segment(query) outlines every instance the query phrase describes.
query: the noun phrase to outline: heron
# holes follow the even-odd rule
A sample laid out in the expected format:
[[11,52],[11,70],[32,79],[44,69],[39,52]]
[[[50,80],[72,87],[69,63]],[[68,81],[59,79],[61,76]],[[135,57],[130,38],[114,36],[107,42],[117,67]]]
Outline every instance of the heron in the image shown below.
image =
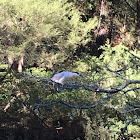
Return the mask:
[[[77,77],[82,77],[82,75],[80,75],[80,74],[76,72],[66,71],[61,71],[57,73],[52,76],[51,81],[55,82],[56,83],[61,84],[63,86],[68,78]],[[53,86],[54,88],[54,83]]]

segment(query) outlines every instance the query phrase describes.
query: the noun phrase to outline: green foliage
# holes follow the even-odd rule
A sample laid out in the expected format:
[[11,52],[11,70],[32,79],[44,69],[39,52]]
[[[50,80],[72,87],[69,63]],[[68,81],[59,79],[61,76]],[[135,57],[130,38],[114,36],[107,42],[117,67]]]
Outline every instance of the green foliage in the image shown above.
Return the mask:
[[[24,56],[26,72],[37,76],[42,77],[50,78],[53,73],[52,71],[58,71],[64,69],[78,72],[84,76],[84,79],[77,78],[66,81],[69,82],[78,82],[90,84],[97,84],[104,88],[109,89],[115,88],[123,84],[126,81],[118,77],[113,73],[107,70],[106,66],[115,71],[124,68],[128,67],[130,68],[120,72],[121,75],[130,80],[139,80],[140,74],[139,60],[134,57],[129,53],[128,48],[122,44],[120,44],[112,48],[108,41],[104,46],[100,47],[103,51],[99,58],[82,52],[81,55],[76,57],[73,56],[79,46],[86,46],[87,43],[93,41],[93,36],[90,32],[96,28],[98,22],[97,17],[92,14],[91,18],[87,18],[90,10],[94,10],[94,4],[98,4],[98,2],[89,1],[57,0],[14,0],[11,1],[7,0],[0,0],[0,33],[2,36],[0,42],[0,52],[11,56],[18,57],[22,55]],[[62,104],[55,104],[46,108],[39,108],[40,113],[39,117],[43,120],[44,118],[48,121],[53,120],[57,120],[62,117],[67,117],[72,123],[77,117],[85,131],[85,139],[109,139],[118,138],[120,130],[124,125],[124,110],[126,102],[127,101],[140,104],[139,90],[135,90],[123,95],[123,92],[119,92],[113,95],[110,100],[103,105],[93,109],[85,110],[77,110],[63,106]],[[7,105],[14,95],[21,94],[18,98],[8,109],[9,113],[19,117],[23,112],[23,116],[26,115],[23,106],[25,104],[29,107],[34,105],[37,103],[47,103],[56,102],[62,100],[78,106],[88,106],[96,103],[101,99],[107,95],[103,93],[95,93],[91,91],[87,91],[82,88],[70,90],[64,90],[60,93],[56,92],[52,85],[48,85],[46,82],[41,82],[35,78],[26,78],[16,73],[9,73],[0,85],[0,106]],[[140,137],[138,133],[139,129],[136,125],[131,124],[128,130],[137,137]],[[138,87],[138,85],[130,85],[125,90],[129,89],[133,87]],[[136,51],[130,51],[138,57],[140,54]],[[0,68],[7,68],[7,65],[2,64]],[[0,76],[1,77],[6,73],[1,71]],[[39,65],[36,67],[29,68],[35,64]],[[83,16],[88,19],[83,22]],[[45,69],[50,67],[51,71]],[[130,31],[134,33],[134,28]],[[0,114],[4,114],[1,110]]]
[[[1,31],[4,35],[2,39],[2,44],[4,51],[6,47],[7,53],[9,55],[17,56],[21,55],[25,55],[25,62],[30,65],[36,62],[39,66],[52,68],[55,63],[61,63],[74,53],[76,49],[79,45],[83,45],[92,39],[91,38],[90,31],[97,26],[97,17],[91,19],[87,22],[82,22],[81,17],[82,13],[77,10],[72,3],[68,3],[67,0],[59,0],[55,1],[55,0],[51,1],[47,0],[47,1],[42,0],[40,1],[29,0],[23,1],[16,1],[18,0],[10,1],[2,0],[0,3],[1,10],[0,14],[3,15],[5,14],[4,18],[1,19]],[[8,36],[9,44],[7,44],[7,40],[4,39]],[[7,30],[3,30],[4,27]],[[28,59],[30,56],[30,62]]]
[[[105,44],[107,45],[101,48],[104,49],[104,53],[100,56],[100,59],[103,63],[105,68],[106,65],[110,68],[114,70],[123,69],[121,68],[126,68],[128,65],[129,69],[121,72],[122,75],[126,78],[132,80],[138,80],[140,75],[139,74],[139,69],[137,67],[137,60],[130,54],[128,50],[125,46],[121,44],[116,46],[116,47],[111,48],[109,44]],[[135,52],[136,56],[139,55],[139,52]],[[110,71],[109,73],[111,74]]]
[[[128,79],[134,80],[135,79],[139,80],[139,68],[135,65],[137,65],[137,61],[128,51],[126,47],[121,44],[111,49],[109,42],[102,48],[104,50],[101,56],[98,58],[94,56],[88,56],[83,53],[80,60],[75,62],[71,68],[73,71],[77,71],[85,77],[85,81],[80,81],[86,83],[97,83],[101,85],[105,88],[115,88],[123,84],[125,81],[118,77],[113,73],[109,72],[106,67],[106,65],[113,70],[121,69],[126,66],[130,68],[126,70],[119,73]],[[107,110],[111,110],[108,113],[105,108],[104,110],[104,106],[99,109],[93,113],[97,115],[93,116],[94,120],[91,120],[91,115],[90,111],[82,111],[82,117],[87,120],[87,132],[86,137],[91,140],[93,137],[103,139],[103,138],[110,139],[115,137],[116,139],[119,135],[120,129],[125,126],[123,122],[124,120],[124,107],[127,101],[139,101],[138,95],[139,91],[130,91],[126,95],[122,96],[123,92],[120,92],[115,95],[107,102],[108,106]],[[83,89],[69,91],[65,90],[60,93],[56,93],[52,87],[46,85],[46,88],[42,88],[37,84],[34,88],[29,91],[30,98],[29,103],[35,103],[40,101],[45,103],[47,100],[47,102],[63,100],[73,104],[80,106],[84,106],[94,104],[99,100],[105,96],[104,94],[99,94],[83,90]],[[53,115],[58,117],[65,114],[69,114],[71,111],[73,117],[77,117],[78,114],[80,114],[80,111],[76,111],[73,109],[65,107],[57,104],[52,107],[48,107],[53,112],[47,112],[47,114]],[[34,74],[39,75],[43,77],[51,77],[52,72],[45,73],[43,69],[32,69]],[[46,110],[40,109],[41,114],[45,115]],[[137,57],[139,52],[133,52]],[[125,89],[126,90],[133,87],[132,85]],[[104,128],[104,124],[105,125],[109,126]],[[80,79],[72,79],[77,81]],[[37,96],[34,96],[36,92]],[[118,109],[114,109],[118,107],[119,105]],[[104,117],[104,119],[100,118]],[[137,85],[134,86],[137,87]],[[133,130],[133,125],[132,128]],[[94,127],[94,132],[93,130]]]
[[[86,131],[85,138],[90,139],[94,138],[103,139],[110,139],[119,137],[120,129],[125,126],[124,123],[124,111],[125,101],[132,101],[139,102],[138,91],[132,91],[121,97],[122,93],[118,93],[111,98],[110,101],[106,102],[107,105],[100,106],[96,108],[88,110],[77,110],[63,106],[62,104],[55,104],[46,108],[39,108],[40,113],[39,117],[43,119],[46,115],[48,119],[52,119],[56,120],[62,117],[66,117],[66,116],[70,119],[74,119],[78,117],[84,118],[86,122],[81,122]],[[125,66],[129,66],[131,70],[122,71],[121,73],[124,77],[128,78],[136,79],[140,77],[136,76],[139,74],[139,69],[136,65],[137,61],[126,49],[126,47],[121,44],[115,48],[109,48],[110,43],[105,46],[101,48],[104,50],[101,56],[98,58],[94,56],[88,56],[83,54],[79,60],[74,62],[72,68],[70,65],[71,70],[80,72],[85,78],[84,82],[80,79],[72,79],[76,82],[91,83],[95,83],[100,84],[103,88],[107,88],[116,87],[120,86],[124,81],[117,77],[112,73],[108,71],[105,66],[108,65],[110,69],[117,70],[122,68]],[[56,101],[62,100],[75,105],[80,106],[86,106],[94,104],[99,100],[105,96],[104,94],[90,92],[83,89],[63,90],[62,92],[58,93],[54,90],[52,86],[44,83],[40,82],[34,78],[21,78],[20,75],[14,75],[10,74],[5,80],[10,80],[9,82],[5,81],[4,82],[0,91],[2,93],[0,97],[1,105],[8,103],[12,97],[10,93],[15,94],[18,92],[22,92],[25,98],[19,97],[20,101],[25,103],[27,106],[31,106],[37,103],[48,103]],[[30,74],[31,69],[33,74],[42,77],[50,78],[52,74],[51,70],[46,72],[44,68],[32,68],[30,69],[26,69],[26,72]],[[24,112],[21,103],[15,103],[11,105],[9,110],[14,114],[20,114]],[[131,125],[128,127],[128,131],[137,137],[139,137],[138,133],[138,127]],[[136,55],[139,54],[136,52],[132,52]],[[129,86],[130,89],[133,86]],[[68,114],[72,114],[71,116]]]

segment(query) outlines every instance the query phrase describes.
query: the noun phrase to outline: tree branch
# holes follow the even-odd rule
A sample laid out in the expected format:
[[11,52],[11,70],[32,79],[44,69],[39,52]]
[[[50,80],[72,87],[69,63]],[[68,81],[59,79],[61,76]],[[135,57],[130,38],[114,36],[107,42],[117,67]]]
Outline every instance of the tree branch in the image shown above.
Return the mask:
[[125,0],[124,0],[127,5],[136,13],[138,12]]
[[[128,80],[119,74],[117,73],[118,76],[123,79],[126,80],[125,83],[118,87],[114,89],[105,89],[100,86],[96,84],[88,84],[90,85],[83,83],[85,84],[77,83],[69,83],[62,86],[63,85],[59,84],[60,88],[69,90],[76,89],[81,87],[85,89],[86,90],[96,92],[105,93],[114,94],[120,91],[121,91],[129,85],[132,84],[140,84],[140,80]],[[52,86],[54,82],[47,78],[40,77],[38,76],[30,75],[26,73],[24,73],[23,76],[29,79],[29,78],[33,78],[38,80],[39,81],[45,82],[47,84],[51,84]],[[109,71],[116,73],[116,71],[114,71],[107,67]]]
[[129,123],[133,123],[135,120],[140,119],[140,116],[138,116],[132,119],[127,123],[126,122],[126,126],[123,128],[121,128],[122,132],[124,133],[127,129],[127,127],[131,124]]
[[90,109],[95,107],[103,103],[111,98],[111,95],[109,94],[108,93],[107,97],[106,97],[102,99],[98,102],[95,104],[88,106],[79,106],[71,104],[62,100],[53,102],[46,104],[41,104],[43,103],[39,104],[34,104],[33,107],[35,109],[39,109],[39,108],[51,106],[60,103],[58,104],[62,104],[68,107],[78,109]]
[[129,51],[128,51],[132,56],[140,60],[140,57],[137,56],[133,54]]
[[133,104],[129,102],[125,102],[128,103],[126,104],[135,108],[140,108],[140,105]]
[[[120,70],[115,71],[111,69],[106,65],[106,67],[108,71],[115,73],[117,77],[120,77],[121,79],[124,79],[124,80],[129,80],[124,77],[121,75],[118,72],[122,71],[122,69],[124,69],[124,68],[121,69]],[[125,70],[127,70],[125,69]]]
[[137,87],[129,89],[125,91],[124,92],[125,95],[127,92],[136,90],[140,89],[140,87],[136,88]]

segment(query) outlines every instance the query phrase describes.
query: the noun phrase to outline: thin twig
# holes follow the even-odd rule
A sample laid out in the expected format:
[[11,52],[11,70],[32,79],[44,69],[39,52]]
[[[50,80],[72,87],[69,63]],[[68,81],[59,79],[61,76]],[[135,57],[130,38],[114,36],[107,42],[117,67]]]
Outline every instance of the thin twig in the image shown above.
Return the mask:
[[132,56],[140,60],[140,57],[137,56],[133,54],[129,51],[128,51]]
[[140,119],[140,116],[138,116],[132,119],[127,123],[126,122],[126,126],[125,127],[121,129],[123,133],[127,130],[127,127],[131,124],[129,123],[133,123],[136,119]]
[[125,0],[124,0],[127,5],[136,13],[138,12]]
[[115,71],[111,69],[106,65],[108,71],[109,70],[111,72],[115,73],[117,77],[118,77],[122,78],[120,79],[129,80],[125,78],[125,77],[118,73],[119,72],[123,70],[119,70]]
[[140,89],[140,87],[136,88],[137,87],[129,89],[125,91],[124,90],[124,94],[125,94],[130,91],[134,91]]
[[133,104],[129,102],[125,102],[128,103],[126,104],[135,108],[140,108],[140,105]]

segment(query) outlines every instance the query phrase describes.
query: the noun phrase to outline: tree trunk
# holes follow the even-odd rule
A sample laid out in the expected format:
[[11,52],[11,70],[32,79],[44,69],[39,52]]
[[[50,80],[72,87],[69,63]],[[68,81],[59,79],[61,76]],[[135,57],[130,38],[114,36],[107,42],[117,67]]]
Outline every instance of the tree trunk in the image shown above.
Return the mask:
[[22,56],[18,62],[18,71],[20,74],[23,70],[23,58]]
[[140,50],[140,0],[137,0],[137,37],[138,35],[137,40],[138,40],[137,43],[137,49]]
[[105,20],[106,12],[106,0],[102,0],[101,3],[100,16],[98,27],[98,29],[100,29],[101,23]]
[[105,44],[106,42],[107,37],[108,33],[108,25],[106,21],[107,17],[107,11],[106,0],[102,0],[101,3],[100,15],[99,24],[97,30],[96,44],[97,44],[99,48],[100,46]]
[[12,67],[11,69],[19,72],[20,74],[23,70],[23,56],[19,58],[21,59],[17,60],[13,57],[9,56],[8,57],[9,67],[13,66]]

